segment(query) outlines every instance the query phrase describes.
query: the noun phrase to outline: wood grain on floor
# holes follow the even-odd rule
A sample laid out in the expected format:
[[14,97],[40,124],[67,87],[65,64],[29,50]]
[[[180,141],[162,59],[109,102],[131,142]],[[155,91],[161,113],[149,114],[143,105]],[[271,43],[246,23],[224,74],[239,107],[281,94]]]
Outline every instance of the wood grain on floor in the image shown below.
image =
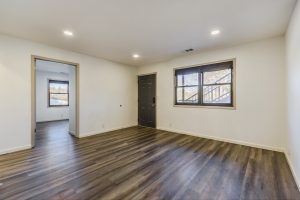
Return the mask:
[[0,156],[0,199],[10,200],[35,199],[39,200],[50,199],[65,199],[84,200],[102,199],[106,200],[115,199],[162,199],[166,200],[171,199],[185,200],[212,199],[300,199],[300,195],[286,160],[283,153],[265,150],[168,132],[150,128],[138,127],[129,128],[80,139],[76,139],[68,134],[68,121],[39,123],[35,149],[27,150]]

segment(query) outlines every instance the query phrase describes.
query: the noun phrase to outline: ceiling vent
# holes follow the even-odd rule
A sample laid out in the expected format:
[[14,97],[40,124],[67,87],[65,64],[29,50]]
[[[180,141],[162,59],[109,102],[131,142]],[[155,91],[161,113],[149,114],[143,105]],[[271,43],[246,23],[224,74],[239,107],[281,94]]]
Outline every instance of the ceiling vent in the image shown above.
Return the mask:
[[192,49],[188,49],[184,51],[187,53],[194,51],[194,49],[190,48]]

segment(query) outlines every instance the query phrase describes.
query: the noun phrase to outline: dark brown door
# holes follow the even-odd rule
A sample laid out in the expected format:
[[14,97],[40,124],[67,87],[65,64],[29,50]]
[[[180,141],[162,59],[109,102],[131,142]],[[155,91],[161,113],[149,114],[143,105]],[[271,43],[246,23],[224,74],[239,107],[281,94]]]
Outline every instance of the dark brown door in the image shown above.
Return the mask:
[[138,79],[138,121],[139,125],[144,126],[151,127],[155,128],[156,126],[156,74],[152,74],[152,75],[139,76]]

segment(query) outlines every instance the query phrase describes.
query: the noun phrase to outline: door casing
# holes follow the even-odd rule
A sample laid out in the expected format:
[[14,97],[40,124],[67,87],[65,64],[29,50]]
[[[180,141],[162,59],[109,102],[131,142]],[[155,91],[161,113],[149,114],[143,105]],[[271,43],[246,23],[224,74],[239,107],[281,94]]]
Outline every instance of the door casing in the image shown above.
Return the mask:
[[55,59],[40,56],[34,55],[32,55],[31,58],[31,147],[33,148],[35,145],[36,124],[36,60],[41,60],[45,61],[54,62],[71,65],[75,67],[76,81],[76,101],[75,99],[76,105],[76,109],[75,107],[76,113],[76,130],[75,137],[79,137],[79,124],[80,120],[79,115],[79,64],[77,63],[66,61]]

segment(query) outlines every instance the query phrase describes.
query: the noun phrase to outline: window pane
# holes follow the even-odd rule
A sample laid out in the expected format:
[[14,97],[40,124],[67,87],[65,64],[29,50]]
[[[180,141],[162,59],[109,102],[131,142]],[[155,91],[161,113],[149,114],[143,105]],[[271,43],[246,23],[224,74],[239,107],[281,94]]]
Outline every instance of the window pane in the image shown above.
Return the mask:
[[226,69],[224,70],[215,71],[209,72],[204,72],[204,84],[208,84],[223,83],[231,83],[231,69]]
[[68,104],[68,94],[50,94],[50,106],[67,106]]
[[193,85],[198,85],[199,83],[198,78],[198,76],[199,78],[198,73],[191,73],[193,74],[188,74],[184,75],[184,86]]
[[66,83],[51,83],[50,81],[50,93],[68,93],[68,84]]
[[177,86],[183,86],[183,75],[177,75]]
[[184,103],[197,103],[198,101],[198,87],[184,87]]
[[227,84],[229,85],[220,85],[204,86],[203,89],[203,102],[206,103],[214,103],[218,104],[219,103],[230,104],[231,102],[231,85]]
[[183,101],[182,97],[183,93],[182,95],[183,89],[184,88],[177,88],[177,103],[182,103]]
[[[196,87],[185,87],[177,88],[177,103],[198,103],[198,86],[194,86]],[[184,101],[183,98],[183,92],[184,94]]]

